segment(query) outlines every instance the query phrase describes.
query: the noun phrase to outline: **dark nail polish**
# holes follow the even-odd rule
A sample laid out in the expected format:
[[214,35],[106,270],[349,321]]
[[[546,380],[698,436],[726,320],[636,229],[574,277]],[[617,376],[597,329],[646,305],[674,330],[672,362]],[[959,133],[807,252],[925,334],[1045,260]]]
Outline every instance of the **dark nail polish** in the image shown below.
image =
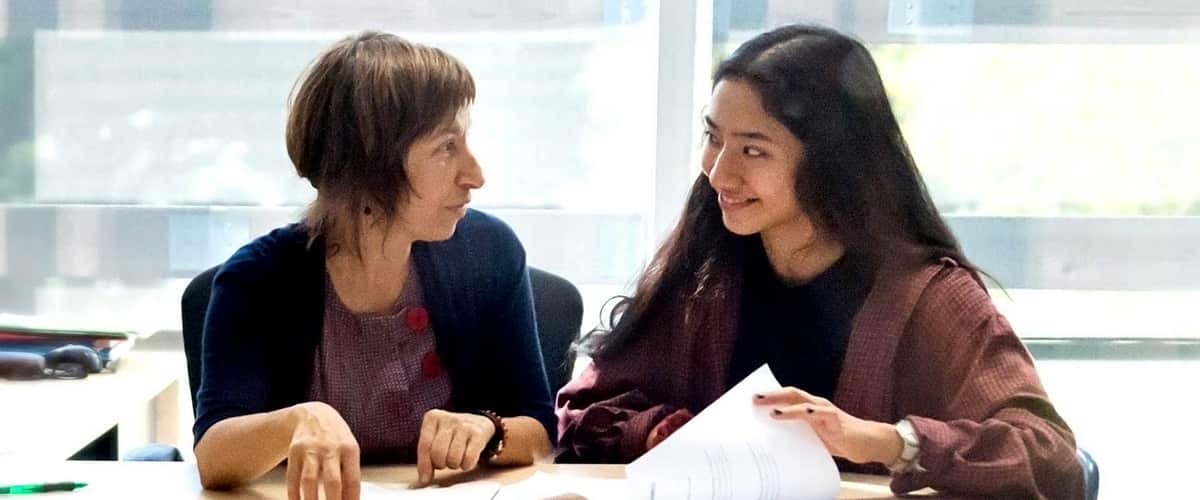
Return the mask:
[[775,415],[782,415],[783,413],[781,410],[777,409],[773,409],[772,412]]
[[760,400],[765,398],[765,396],[761,394],[755,394],[755,398]]
[[810,408],[807,408],[806,412],[810,414],[814,413],[814,409]]

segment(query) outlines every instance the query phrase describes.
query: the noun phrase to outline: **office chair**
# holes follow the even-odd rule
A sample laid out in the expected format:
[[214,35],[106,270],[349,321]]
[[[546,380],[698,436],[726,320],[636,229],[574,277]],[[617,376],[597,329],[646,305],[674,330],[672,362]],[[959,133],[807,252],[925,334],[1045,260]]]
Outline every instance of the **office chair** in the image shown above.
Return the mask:
[[1086,500],[1097,500],[1098,496],[1099,482],[1099,471],[1098,466],[1090,454],[1084,448],[1077,448],[1076,454],[1083,469],[1084,481],[1084,491]]
[[530,267],[529,271],[531,280],[535,313],[543,359],[552,398],[572,378],[575,360],[574,344],[579,338],[583,312],[583,304],[580,292],[570,281],[549,272]]
[[[194,418],[196,409],[196,399],[201,378],[201,351],[204,321],[211,292],[213,278],[220,266],[218,265],[202,272],[190,281],[182,295],[181,306],[182,333],[188,376],[190,398]],[[183,461],[182,454],[173,446],[160,443],[155,443],[130,451],[120,458],[124,461]]]
[[196,399],[201,379],[201,355],[203,332],[206,313],[210,298],[213,279],[220,266],[219,265],[204,271],[191,280],[182,295],[181,302],[181,320],[184,348],[188,371],[190,395],[194,415],[196,407]]

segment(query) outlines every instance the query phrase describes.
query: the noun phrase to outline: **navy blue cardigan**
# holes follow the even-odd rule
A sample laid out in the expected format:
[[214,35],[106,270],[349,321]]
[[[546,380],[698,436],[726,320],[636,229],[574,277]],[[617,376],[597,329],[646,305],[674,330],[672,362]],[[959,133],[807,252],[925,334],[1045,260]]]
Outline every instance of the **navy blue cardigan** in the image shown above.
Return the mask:
[[[326,273],[323,241],[309,245],[309,236],[302,226],[293,224],[273,231],[237,250],[215,275],[203,333],[201,383],[198,391],[194,436],[197,443],[211,426],[226,418],[271,411],[304,402],[313,367],[314,354],[322,332]],[[537,335],[529,277],[523,248],[509,226],[489,215],[470,209],[448,241],[415,243],[411,251],[434,327],[438,352],[451,379],[451,411],[493,410],[504,416],[528,416],[539,420],[554,443],[557,427]]]

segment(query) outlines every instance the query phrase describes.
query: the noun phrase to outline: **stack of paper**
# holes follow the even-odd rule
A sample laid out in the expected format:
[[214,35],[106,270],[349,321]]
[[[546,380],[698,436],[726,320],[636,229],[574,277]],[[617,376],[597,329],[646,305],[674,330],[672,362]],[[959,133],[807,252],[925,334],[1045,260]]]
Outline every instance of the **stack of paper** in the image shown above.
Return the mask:
[[417,500],[461,499],[466,500],[493,500],[500,488],[498,483],[487,481],[473,481],[446,487],[440,487],[434,486],[417,489],[411,489],[410,485],[402,483],[384,483],[362,482],[360,500],[366,500],[408,499]]
[[627,475],[634,491],[642,498],[671,499],[725,499],[734,500],[817,499],[836,498],[840,487],[839,473],[832,458],[814,431],[804,421],[777,421],[769,416],[770,409],[753,405],[753,394],[781,388],[767,366],[763,365],[664,441],[627,467]]
[[447,487],[435,487],[412,489],[406,484],[395,484],[363,482],[361,492],[361,500],[432,500],[445,499],[468,500],[540,500],[563,499],[612,500],[628,500],[631,494],[624,479],[606,479],[560,474],[552,474],[539,471],[532,476],[520,482],[503,486],[498,483],[487,481],[474,481]]
[[561,499],[613,500],[627,500],[633,495],[626,480],[598,478],[561,474],[554,474],[538,471],[532,476],[520,482],[502,487],[494,500],[528,500]]

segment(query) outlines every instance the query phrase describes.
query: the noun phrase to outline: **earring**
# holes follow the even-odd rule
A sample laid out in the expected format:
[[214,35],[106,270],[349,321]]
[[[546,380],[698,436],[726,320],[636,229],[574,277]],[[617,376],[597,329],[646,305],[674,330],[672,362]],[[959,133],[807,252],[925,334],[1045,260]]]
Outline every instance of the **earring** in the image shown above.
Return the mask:
[[364,215],[371,215],[371,208],[368,204],[367,206],[365,206],[363,211]]

